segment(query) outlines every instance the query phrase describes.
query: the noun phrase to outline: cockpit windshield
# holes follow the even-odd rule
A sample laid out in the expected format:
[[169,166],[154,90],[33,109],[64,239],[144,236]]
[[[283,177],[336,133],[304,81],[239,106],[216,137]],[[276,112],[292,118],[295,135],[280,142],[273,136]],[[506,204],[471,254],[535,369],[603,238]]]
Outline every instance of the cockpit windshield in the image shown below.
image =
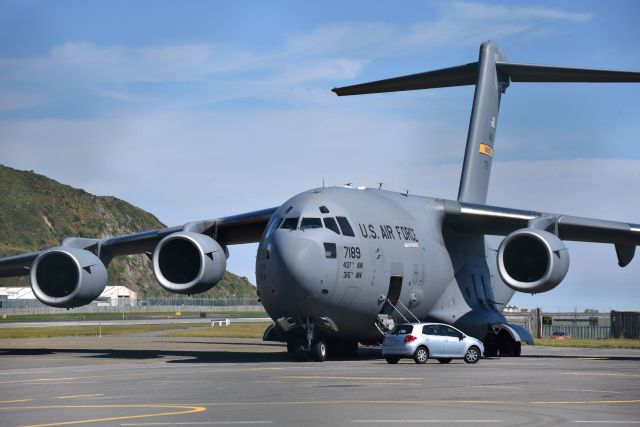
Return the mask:
[[281,229],[296,230],[299,218],[298,217],[295,217],[291,218],[285,218],[283,222],[282,221]]
[[300,228],[301,230],[310,229],[321,228],[323,227],[322,222],[320,218],[302,218],[302,220],[300,224]]

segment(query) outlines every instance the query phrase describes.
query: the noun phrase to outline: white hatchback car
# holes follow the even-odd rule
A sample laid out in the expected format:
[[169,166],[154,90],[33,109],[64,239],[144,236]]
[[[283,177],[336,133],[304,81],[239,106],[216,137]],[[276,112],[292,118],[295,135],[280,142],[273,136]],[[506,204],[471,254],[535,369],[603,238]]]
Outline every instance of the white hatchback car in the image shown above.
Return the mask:
[[463,359],[467,363],[476,363],[484,354],[484,346],[480,340],[466,335],[457,329],[449,325],[437,323],[414,323],[410,324],[397,324],[389,334],[385,335],[382,347],[382,353],[387,362],[391,364],[398,363],[400,358],[412,358],[417,364],[425,364],[430,357],[436,359],[441,363],[448,363],[455,358]]

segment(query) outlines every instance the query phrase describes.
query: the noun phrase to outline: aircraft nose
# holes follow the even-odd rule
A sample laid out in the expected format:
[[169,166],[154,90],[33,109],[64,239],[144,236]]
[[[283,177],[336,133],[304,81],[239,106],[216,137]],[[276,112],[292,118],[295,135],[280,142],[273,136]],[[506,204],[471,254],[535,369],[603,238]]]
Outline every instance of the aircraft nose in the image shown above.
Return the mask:
[[285,298],[291,301],[297,301],[316,296],[321,288],[323,280],[321,268],[322,252],[318,242],[290,232],[284,231],[273,236],[271,247],[271,261],[276,265],[271,274],[275,273],[273,279],[281,298]]

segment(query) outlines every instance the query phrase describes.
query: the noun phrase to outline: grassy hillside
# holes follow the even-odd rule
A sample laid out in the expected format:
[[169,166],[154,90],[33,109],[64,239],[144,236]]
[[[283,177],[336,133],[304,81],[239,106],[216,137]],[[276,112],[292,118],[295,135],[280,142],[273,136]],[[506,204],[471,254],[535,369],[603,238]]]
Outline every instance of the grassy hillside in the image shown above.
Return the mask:
[[[83,190],[64,185],[44,176],[31,172],[21,171],[0,165],[0,257],[35,251],[59,245],[63,238],[71,236],[95,238],[103,238],[165,227],[156,217],[122,200],[108,196],[95,196]],[[158,286],[149,267],[150,261],[143,255],[115,258],[108,267],[109,285],[124,285],[138,292],[140,296],[172,295]],[[242,278],[227,272],[222,281],[205,295],[216,297],[230,296],[255,297],[255,290],[246,278]],[[0,278],[0,286],[28,286],[28,278]]]

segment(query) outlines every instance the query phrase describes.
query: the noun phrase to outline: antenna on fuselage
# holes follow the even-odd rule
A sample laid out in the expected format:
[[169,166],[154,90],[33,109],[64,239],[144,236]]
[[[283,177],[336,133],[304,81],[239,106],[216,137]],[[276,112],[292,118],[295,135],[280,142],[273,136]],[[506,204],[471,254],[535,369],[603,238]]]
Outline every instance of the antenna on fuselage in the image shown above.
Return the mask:
[[481,43],[479,61],[459,66],[338,88],[331,89],[339,96],[366,94],[471,85],[476,86],[458,195],[458,201],[482,204],[486,202],[501,95],[512,82],[640,82],[640,72],[606,70],[526,64],[507,62],[499,47],[492,41]]

